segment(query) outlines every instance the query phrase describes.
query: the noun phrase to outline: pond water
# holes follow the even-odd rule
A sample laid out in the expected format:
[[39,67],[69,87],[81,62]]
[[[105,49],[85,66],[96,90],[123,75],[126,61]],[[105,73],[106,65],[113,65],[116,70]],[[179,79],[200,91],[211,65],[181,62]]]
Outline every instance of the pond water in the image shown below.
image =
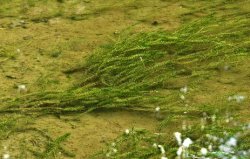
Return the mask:
[[[114,42],[129,31],[129,35],[141,32],[148,32],[160,30],[173,32],[184,25],[213,13],[217,17],[233,14],[245,15],[249,20],[250,4],[248,0],[242,0],[231,2],[220,0],[215,2],[190,0],[184,1],[164,0],[146,1],[124,0],[120,1],[110,0],[94,0],[42,1],[28,0],[22,1],[18,0],[0,1],[0,94],[2,104],[6,97],[11,99],[32,93],[48,90],[64,91],[77,85],[85,75],[80,72],[66,75],[65,70],[77,67],[82,63],[102,45]],[[22,111],[18,113],[4,112],[5,104],[0,105],[1,111],[0,124],[0,155],[8,151],[12,158],[36,158],[30,152],[22,153],[33,145],[39,152],[39,147],[44,151],[44,138],[37,134],[37,130],[45,132],[49,136],[54,139],[67,133],[71,134],[68,140],[62,144],[66,150],[74,153],[76,158],[87,158],[105,147],[105,143],[110,142],[126,130],[133,127],[146,129],[157,134],[162,120],[155,115],[155,105],[149,112],[114,109],[100,110],[88,113],[59,114],[51,115],[29,112],[22,113]],[[171,81],[176,93],[181,87],[188,86],[187,105],[200,105],[205,111],[211,105],[228,105],[228,114],[234,114],[240,122],[250,123],[249,113],[250,73],[250,57],[243,57],[240,61],[233,64],[221,66],[217,72],[196,85],[192,85],[192,79],[183,79],[179,81]],[[181,129],[184,118],[187,122],[195,123],[202,114],[198,112],[190,115],[186,114],[179,101],[177,105],[173,102],[176,112],[168,111],[162,114],[166,116],[176,114],[176,118],[164,127],[164,132],[168,134],[168,139],[172,139],[172,133]],[[14,121],[23,128],[24,132],[18,128],[14,130],[12,126],[5,128],[4,123],[16,115],[18,119]],[[244,101],[232,102],[228,101],[228,96],[239,95],[244,97]],[[20,118],[28,116],[32,118],[27,121],[19,121]],[[20,141],[29,145],[22,149]],[[19,85],[26,88],[22,91],[18,90]],[[68,158],[60,154],[57,158]],[[161,91],[167,95],[171,94],[167,91]],[[187,110],[195,110],[195,106]]]

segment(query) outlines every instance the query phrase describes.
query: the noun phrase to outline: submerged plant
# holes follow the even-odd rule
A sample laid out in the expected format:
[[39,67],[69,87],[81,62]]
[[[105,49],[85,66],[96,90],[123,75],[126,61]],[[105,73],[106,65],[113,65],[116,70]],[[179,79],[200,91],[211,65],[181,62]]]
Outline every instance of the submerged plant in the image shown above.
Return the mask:
[[[214,122],[206,125],[206,129],[202,130],[198,127],[202,126],[200,125],[193,126],[193,128],[188,130],[183,130],[180,132],[174,132],[175,140],[166,140],[166,136],[162,133],[150,133],[149,131],[143,130],[132,129],[132,132],[129,134],[124,134],[120,136],[111,143],[113,144],[107,144],[106,148],[92,157],[100,159],[105,158],[116,159],[139,158],[157,159],[164,158],[168,158],[191,159],[197,158],[202,159],[213,158],[246,159],[250,157],[249,137],[250,133],[250,129],[249,124],[241,124],[233,126],[229,125],[225,126],[225,120],[222,118]],[[116,151],[114,154],[112,151],[115,146]]]
[[[177,87],[171,81],[179,82],[177,81],[191,79],[194,83],[211,76],[215,75],[219,67],[225,63],[236,63],[243,56],[249,56],[248,37],[249,34],[248,29],[250,24],[246,17],[242,16],[234,16],[221,19],[209,17],[203,19],[184,26],[172,33],[163,31],[159,31],[146,33],[140,33],[133,35],[124,35],[115,43],[101,48],[87,59],[85,64],[80,67],[73,69],[69,69],[64,73],[82,72],[83,76],[82,80],[79,84],[69,90],[61,91],[47,91],[29,94],[13,99],[9,99],[5,98],[1,99],[1,107],[0,112],[20,112],[67,113],[71,112],[90,111],[101,108],[123,108],[136,110],[153,111],[156,104],[161,107],[161,111],[168,110],[173,103],[180,103],[178,99],[178,93],[173,88]],[[181,92],[186,93],[188,89],[184,88],[179,88]],[[166,94],[164,90],[170,90],[170,94]],[[181,98],[184,100],[185,96],[181,94]],[[179,110],[171,110],[172,113]]]
[[42,130],[36,128],[32,125],[33,117],[25,117],[21,115],[16,115],[12,114],[12,116],[2,116],[0,119],[0,145],[3,146],[3,151],[0,147],[0,156],[5,159],[12,158],[31,158],[35,157],[42,158],[57,158],[60,152],[61,156],[74,157],[74,154],[64,149],[61,144],[71,135],[67,133],[53,140],[47,133]]

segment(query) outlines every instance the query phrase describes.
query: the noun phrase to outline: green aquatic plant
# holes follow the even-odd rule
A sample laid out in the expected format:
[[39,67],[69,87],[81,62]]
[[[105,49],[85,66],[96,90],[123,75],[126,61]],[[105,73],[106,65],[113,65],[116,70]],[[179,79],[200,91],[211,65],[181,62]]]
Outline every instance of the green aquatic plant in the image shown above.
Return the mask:
[[15,127],[16,121],[18,119],[14,118],[4,118],[0,120],[0,138],[1,140],[8,137],[8,134],[12,132],[12,131]]
[[0,121],[0,144],[1,146],[0,151],[0,155],[9,158],[31,158],[35,157],[44,158],[55,158],[61,156],[74,157],[74,154],[68,151],[63,148],[62,143],[66,141],[66,140],[71,135],[67,133],[55,139],[48,135],[46,131],[36,128],[32,121],[35,120],[31,117],[25,117],[21,115],[16,115],[12,114],[12,116],[1,116]]
[[[206,124],[205,127],[201,124],[190,125],[191,127],[187,129],[182,130],[178,132],[173,133],[171,139],[166,140],[166,138],[169,138],[169,133],[165,133],[164,131],[160,133],[152,133],[148,131],[134,128],[129,131],[127,131],[119,136],[113,141],[107,144],[105,148],[101,151],[93,156],[91,158],[102,159],[106,158],[111,159],[117,159],[138,158],[145,159],[143,158],[154,159],[158,158],[164,159],[171,158],[169,159],[176,158],[188,159],[195,158],[236,158],[247,159],[250,155],[249,142],[250,124],[232,124],[237,121],[226,122],[225,118],[218,118],[220,119],[215,119],[210,123]],[[212,120],[213,116],[207,116],[207,120]]]
[[[217,18],[209,17],[193,22],[182,27],[174,32],[158,31],[154,32],[123,35],[117,42],[103,47],[98,50],[88,58],[84,64],[76,68],[69,69],[64,73],[82,72],[82,78],[80,82],[69,90],[61,91],[46,91],[29,94],[14,99],[2,98],[0,112],[21,112],[58,113],[84,112],[102,108],[119,108],[149,111],[154,111],[155,105],[160,105],[163,111],[171,108],[171,112],[179,111],[171,107],[171,104],[180,104],[178,89],[181,89],[177,82],[192,80],[193,85],[216,74],[220,67],[227,63],[236,64],[241,58],[249,56],[249,29],[250,23],[246,15],[240,16]],[[197,109],[193,111],[201,111]]]
[[39,158],[46,158],[44,159],[51,158],[55,158],[60,155],[62,154],[68,156],[68,157],[72,157],[76,156],[74,154],[69,152],[65,150],[61,147],[61,143],[67,140],[70,135],[71,134],[68,133],[64,134],[65,135],[59,137],[54,140],[50,140],[47,144],[45,151],[41,153],[40,152],[32,151],[34,155],[38,157]]

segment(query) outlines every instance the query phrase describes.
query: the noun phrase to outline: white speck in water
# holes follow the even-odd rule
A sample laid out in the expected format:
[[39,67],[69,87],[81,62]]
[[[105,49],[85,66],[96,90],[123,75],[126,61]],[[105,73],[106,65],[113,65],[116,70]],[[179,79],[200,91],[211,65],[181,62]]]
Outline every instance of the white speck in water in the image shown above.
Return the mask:
[[142,57],[140,57],[140,61],[143,61]]
[[232,156],[231,159],[238,159],[238,157],[236,156]]
[[110,153],[108,153],[107,152],[106,157],[110,157]]
[[186,130],[187,128],[187,126],[186,121],[183,121],[182,126],[182,130]]
[[157,144],[155,142],[153,145],[154,148],[157,148]]
[[188,90],[187,86],[186,86],[182,88],[181,87],[180,92],[181,92],[185,94],[186,94]]
[[181,147],[178,148],[177,153],[178,156],[181,156],[183,149],[182,145]]
[[233,137],[231,137],[226,143],[227,146],[236,146],[237,144],[237,139]]
[[175,132],[174,135],[177,141],[179,146],[182,144],[181,133],[179,132]]
[[[213,136],[212,140],[215,142],[219,140],[219,138],[215,136]],[[221,142],[225,141],[222,139],[221,139],[220,138]]]
[[164,153],[165,155],[165,150],[163,146],[162,145],[158,145],[158,147],[163,155]]
[[208,150],[211,151],[213,150],[213,146],[211,144],[208,146]]
[[129,128],[128,130],[127,128],[125,131],[126,134],[129,134],[130,132]]
[[18,85],[17,88],[18,86],[18,91],[19,93],[26,92],[27,92],[27,89],[25,85]]
[[220,143],[223,143],[224,141],[223,137],[222,139],[221,137],[219,140]]
[[237,103],[238,103],[242,102],[245,98],[245,96],[239,95],[235,97]]
[[216,117],[215,113],[214,116],[213,114],[211,118],[212,122],[215,122],[216,118]]
[[205,118],[201,118],[201,130],[204,130],[205,129],[205,125],[206,121],[205,123]]
[[234,99],[232,98],[234,97],[230,96],[228,97],[228,101],[230,101]]
[[246,97],[242,95],[233,95],[235,96],[230,96],[228,97],[228,101],[233,101],[234,100],[238,103],[240,103],[244,101]]
[[184,95],[180,95],[180,98],[183,100],[185,100],[185,96]]
[[231,147],[229,147],[225,145],[220,145],[219,148],[220,150],[226,153],[228,153],[232,152],[232,151]]
[[206,112],[203,112],[203,117],[206,119],[208,115],[207,114]]
[[156,107],[155,110],[157,112],[161,111],[160,110],[160,107]]
[[7,153],[3,155],[3,159],[9,159],[10,157],[11,156]]
[[115,153],[117,153],[118,150],[114,148],[113,151]]
[[186,138],[183,142],[183,146],[186,148],[188,148],[193,142],[190,138]]
[[225,71],[228,71],[230,67],[229,65],[225,65],[224,68]]
[[206,154],[207,156],[207,152],[208,152],[206,148],[201,148],[200,153],[201,151],[201,154],[205,156]]

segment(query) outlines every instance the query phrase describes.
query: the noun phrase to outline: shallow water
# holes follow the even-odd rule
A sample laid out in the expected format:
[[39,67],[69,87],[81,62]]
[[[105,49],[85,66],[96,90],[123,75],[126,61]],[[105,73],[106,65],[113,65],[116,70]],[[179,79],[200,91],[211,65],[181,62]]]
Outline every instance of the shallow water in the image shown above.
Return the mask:
[[[224,1],[213,3],[206,1],[166,1],[162,0],[150,1],[121,1],[107,0],[104,5],[102,0],[90,1],[68,1],[63,4],[52,2],[46,2],[30,3],[33,1],[24,1],[15,0],[10,2],[6,1],[0,2],[0,36],[1,40],[0,47],[0,96],[3,97],[7,96],[12,97],[21,96],[17,91],[16,85],[25,84],[29,93],[46,90],[63,90],[72,86],[80,81],[82,76],[80,73],[69,75],[62,73],[68,68],[77,66],[81,62],[90,54],[101,45],[111,42],[119,38],[125,30],[131,30],[131,34],[136,32],[157,30],[159,29],[173,31],[182,25],[214,12],[217,16],[231,13],[244,12],[250,11],[249,1],[239,1],[232,3],[220,3]],[[32,123],[34,127],[45,131],[54,138],[69,132],[71,135],[68,141],[64,143],[65,148],[75,153],[77,158],[87,158],[92,154],[101,149],[105,144],[124,132],[125,129],[135,127],[144,128],[157,133],[159,121],[155,117],[155,113],[147,113],[123,111],[115,111],[99,111],[88,114],[60,115],[60,118],[48,115],[39,117]],[[210,103],[224,103],[230,94],[235,93],[249,97],[250,93],[249,82],[250,75],[249,66],[250,58],[245,58],[242,62],[237,64],[227,71],[221,71],[214,76],[200,83],[200,86],[192,86],[189,96],[188,104],[197,103],[203,104]],[[242,104],[233,104],[229,105],[230,109],[236,112],[240,121],[250,122],[249,113],[248,97]],[[15,146],[15,142],[24,137],[14,135],[12,139],[2,142],[3,145],[7,144],[10,151],[20,151]],[[166,130],[172,132],[182,126],[174,124],[182,122],[177,120],[167,127]],[[193,81],[181,81],[179,85],[176,81],[176,85],[181,86],[185,83]],[[26,135],[34,135],[28,131]]]

